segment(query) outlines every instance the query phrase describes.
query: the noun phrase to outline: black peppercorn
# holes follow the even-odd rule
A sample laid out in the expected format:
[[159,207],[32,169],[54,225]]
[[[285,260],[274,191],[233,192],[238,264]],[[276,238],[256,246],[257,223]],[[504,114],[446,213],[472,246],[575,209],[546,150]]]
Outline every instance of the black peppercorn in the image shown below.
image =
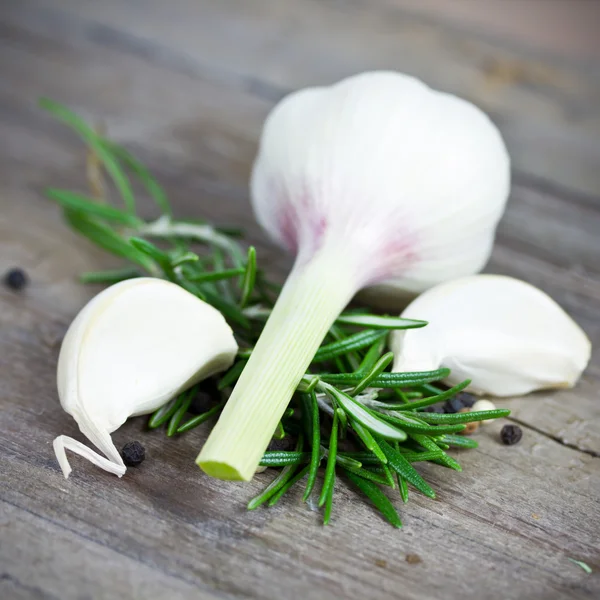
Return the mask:
[[476,402],[476,398],[474,395],[467,392],[461,392],[457,395],[457,399],[458,397],[462,403],[463,407],[471,408],[475,403]]
[[140,442],[136,441],[132,441],[127,443],[122,449],[121,453],[124,463],[128,466],[137,466],[143,462],[145,458],[145,449]]
[[522,436],[522,431],[520,427],[516,425],[508,424],[503,427],[500,434],[501,440],[503,444],[508,445],[512,445],[517,443],[521,440]]
[[445,402],[443,406],[444,412],[449,413],[458,413],[461,409],[465,407],[461,400],[460,395],[452,398]]
[[476,400],[474,396],[471,394],[463,392],[464,393],[459,393],[454,397],[447,401],[444,405],[444,412],[449,413],[455,413],[459,412],[463,408],[471,408],[474,404]]
[[12,268],[5,274],[4,278],[4,282],[7,287],[13,290],[17,291],[23,289],[27,285],[28,281],[27,275],[23,269],[17,268]]

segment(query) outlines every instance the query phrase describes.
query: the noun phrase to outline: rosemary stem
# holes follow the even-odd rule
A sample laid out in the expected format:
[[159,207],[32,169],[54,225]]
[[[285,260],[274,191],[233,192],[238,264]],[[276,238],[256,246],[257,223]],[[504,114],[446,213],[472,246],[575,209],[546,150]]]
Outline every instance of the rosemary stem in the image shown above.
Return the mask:
[[342,252],[332,252],[325,248],[308,262],[298,261],[286,283],[245,368],[240,377],[216,425],[195,462],[209,475],[223,479],[251,480],[276,426],[330,326],[351,298],[355,290],[351,267],[341,264],[345,259]]
[[180,237],[195,240],[204,243],[208,243],[228,252],[231,256],[234,262],[238,267],[243,265],[245,257],[238,245],[227,236],[220,233],[213,227],[207,224],[197,224],[173,221],[168,216],[164,215],[152,222],[144,225],[137,229],[137,234],[161,238]]

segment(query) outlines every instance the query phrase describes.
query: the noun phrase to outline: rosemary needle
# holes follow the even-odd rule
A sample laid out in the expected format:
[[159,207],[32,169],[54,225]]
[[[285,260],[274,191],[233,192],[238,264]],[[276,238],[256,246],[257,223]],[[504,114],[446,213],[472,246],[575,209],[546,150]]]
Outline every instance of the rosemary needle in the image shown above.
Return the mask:
[[[305,491],[303,497],[303,502],[307,501],[314,487],[319,466],[321,461],[320,446],[320,427],[319,408],[316,395],[313,389],[309,395],[310,401],[310,407],[312,419],[311,425],[312,433],[312,441],[311,460],[308,478]],[[306,401],[302,406],[306,411]],[[303,397],[306,399],[306,395]]]
[[207,411],[201,414],[194,417],[188,421],[178,427],[176,431],[179,434],[186,432],[197,427],[201,424],[205,422],[209,419],[214,415],[221,411],[225,404],[224,400]]
[[[267,501],[284,486],[288,481],[292,479],[297,467],[297,464],[292,464],[284,467],[279,474],[265,489],[261,494],[250,500],[247,506],[248,510],[254,510]],[[296,452],[301,452],[303,447],[303,441],[302,436],[299,436],[296,448]]]
[[197,390],[196,386],[193,386],[188,392],[186,396],[170,419],[167,429],[167,436],[171,437],[175,435],[183,418],[187,412],[195,395]]
[[294,485],[303,478],[305,477],[308,472],[310,467],[306,466],[276,492],[269,500],[267,505],[270,507],[276,504],[283,495]]
[[183,392],[153,413],[149,421],[148,426],[151,430],[159,427],[168,421],[175,413],[185,399],[186,392]]
[[364,479],[354,473],[346,470],[345,473],[348,478],[362,493],[366,495],[387,520],[396,528],[402,527],[402,523],[394,507],[385,494],[381,491],[377,485],[370,481]]
[[326,501],[330,486],[333,485],[333,481],[335,476],[335,471],[338,436],[338,420],[339,420],[337,411],[334,411],[333,420],[330,437],[328,455],[323,486],[318,504],[320,508]]
[[328,525],[330,521],[332,508],[334,488],[335,488],[335,472],[334,472],[331,479],[329,486],[325,503],[325,507],[323,521],[323,525]]

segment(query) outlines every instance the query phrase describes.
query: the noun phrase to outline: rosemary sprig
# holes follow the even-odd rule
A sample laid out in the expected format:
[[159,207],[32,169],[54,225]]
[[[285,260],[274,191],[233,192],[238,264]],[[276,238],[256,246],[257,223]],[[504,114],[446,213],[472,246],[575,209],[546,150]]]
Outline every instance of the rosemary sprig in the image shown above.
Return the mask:
[[[292,487],[306,477],[303,500],[309,503],[325,456],[324,479],[319,495],[319,505],[324,507],[323,524],[330,522],[336,479],[341,475],[350,481],[395,528],[402,525],[395,507],[379,486],[398,487],[401,501],[408,502],[408,483],[432,499],[436,494],[412,464],[425,461],[461,471],[459,463],[444,451],[450,447],[475,448],[478,442],[456,434],[469,422],[506,416],[507,410],[452,414],[425,413],[424,408],[450,399],[467,386],[468,380],[446,391],[432,384],[448,377],[448,369],[413,373],[392,373],[388,371],[394,355],[385,352],[385,336],[392,330],[427,326],[426,322],[373,314],[364,309],[349,309],[339,316],[312,362],[321,372],[306,373],[273,438],[289,437],[297,439],[295,451],[266,451],[260,465],[282,469],[264,491],[249,502],[248,509],[275,505]],[[219,395],[211,409],[185,420],[201,383],[185,391],[152,414],[147,425],[151,430],[166,426],[168,436],[182,435],[220,413],[229,389],[236,384],[280,289],[257,265],[256,250],[251,246],[245,254],[235,231],[215,227],[201,220],[175,219],[166,194],[149,170],[127,150],[100,134],[77,115],[58,103],[44,99],[40,105],[75,131],[87,145],[94,167],[90,180],[91,196],[68,190],[48,189],[47,196],[59,205],[69,226],[98,246],[131,263],[121,269],[82,274],[83,283],[113,283],[145,274],[171,280],[221,311],[243,346],[233,367],[217,380]],[[157,220],[147,221],[138,214],[131,180],[138,180],[162,214]],[[123,209],[110,202],[111,194],[119,195]],[[103,184],[103,171],[113,183],[112,191]],[[304,440],[311,446],[304,452]]]

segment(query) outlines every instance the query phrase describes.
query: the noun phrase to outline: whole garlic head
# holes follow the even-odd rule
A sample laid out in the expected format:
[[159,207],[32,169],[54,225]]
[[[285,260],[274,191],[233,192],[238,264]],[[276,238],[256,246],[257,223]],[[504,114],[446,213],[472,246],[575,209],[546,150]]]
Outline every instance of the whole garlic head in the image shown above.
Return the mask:
[[427,370],[442,367],[452,369],[446,384],[453,385],[470,378],[473,383],[466,389],[474,393],[501,396],[522,395],[539,389],[573,387],[588,364],[591,352],[591,343],[580,327],[547,294],[527,283],[510,277],[494,275],[474,275],[438,285],[415,299],[402,313],[402,317],[426,319],[430,324],[421,329],[394,332],[391,337],[391,350],[395,353],[394,372]]
[[113,285],[94,297],[80,312],[70,326],[61,346],[57,372],[58,393],[62,407],[76,420],[83,434],[105,455],[106,459],[72,438],[60,436],[54,440],[54,448],[60,465],[66,478],[71,470],[66,457],[65,449],[81,454],[99,466],[120,476],[125,473],[126,468],[109,435],[130,417],[152,412],[189,386],[231,366],[238,349],[232,330],[218,311],[175,284],[155,278],[136,278]]
[[322,247],[342,244],[356,274],[356,289],[377,284],[377,294],[388,303],[399,295],[418,293],[438,283],[481,270],[489,258],[496,228],[507,201],[510,183],[509,157],[498,129],[482,111],[464,99],[431,89],[418,79],[400,73],[383,71],[362,73],[331,86],[304,89],[287,96],[273,109],[266,122],[251,181],[252,203],[258,221],[275,241],[307,262]]

